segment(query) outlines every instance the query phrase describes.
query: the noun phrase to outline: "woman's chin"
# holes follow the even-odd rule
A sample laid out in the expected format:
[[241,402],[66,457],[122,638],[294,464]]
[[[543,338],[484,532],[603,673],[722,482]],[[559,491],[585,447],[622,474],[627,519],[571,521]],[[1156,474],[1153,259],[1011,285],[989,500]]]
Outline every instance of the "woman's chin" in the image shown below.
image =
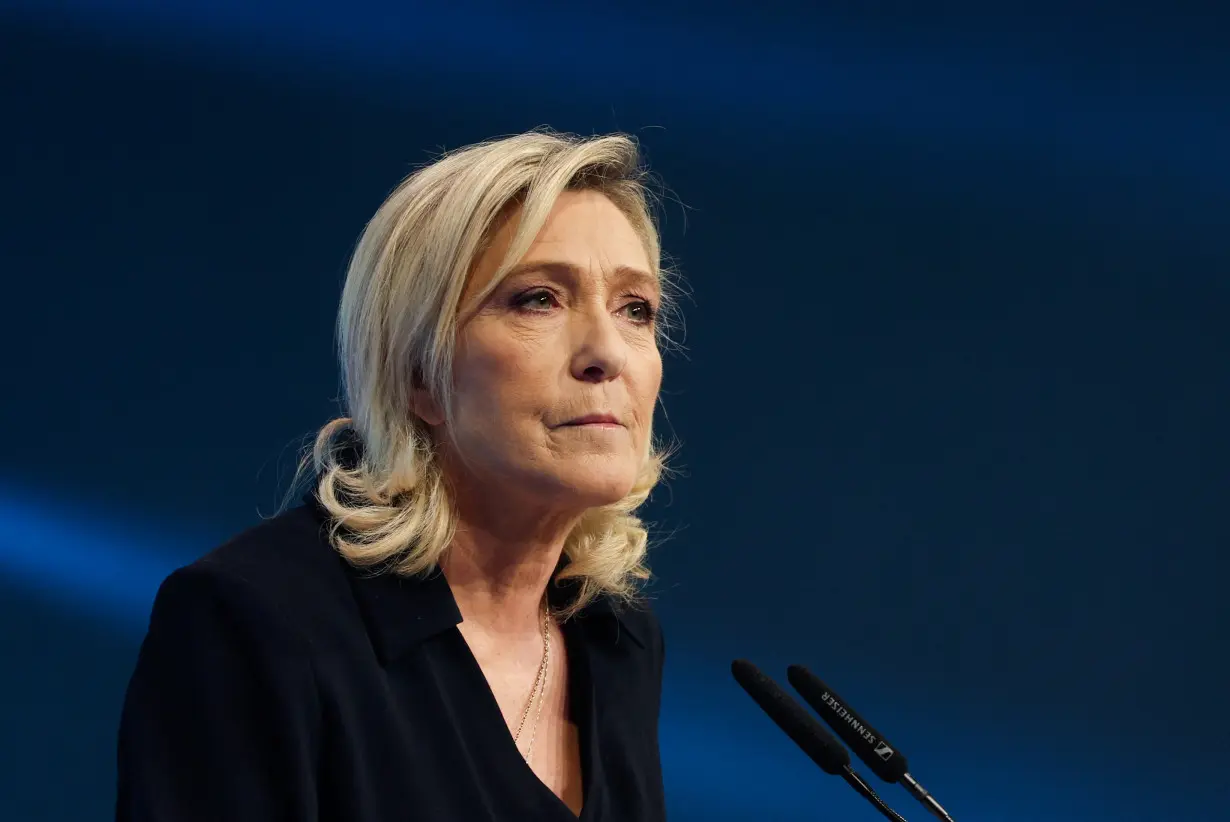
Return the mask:
[[633,489],[636,477],[635,472],[613,466],[606,470],[599,466],[591,466],[583,470],[565,472],[558,477],[560,488],[568,495],[574,498],[576,505],[583,508],[591,508],[614,504],[625,498]]

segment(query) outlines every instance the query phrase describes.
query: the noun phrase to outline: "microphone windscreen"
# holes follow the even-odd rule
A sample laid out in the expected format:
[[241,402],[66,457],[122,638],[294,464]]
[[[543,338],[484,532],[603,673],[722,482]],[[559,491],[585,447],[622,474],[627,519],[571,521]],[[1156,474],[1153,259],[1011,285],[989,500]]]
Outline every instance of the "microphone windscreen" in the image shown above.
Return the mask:
[[906,757],[889,744],[878,731],[865,722],[854,710],[820,679],[803,666],[793,665],[788,668],[788,681],[834,730],[858,757],[880,778],[891,783],[898,782],[909,770]]
[[735,660],[731,667],[734,678],[771,719],[811,758],[827,773],[838,775],[850,764],[849,754],[841,744],[818,723],[813,716],[771,679],[750,662],[745,660]]

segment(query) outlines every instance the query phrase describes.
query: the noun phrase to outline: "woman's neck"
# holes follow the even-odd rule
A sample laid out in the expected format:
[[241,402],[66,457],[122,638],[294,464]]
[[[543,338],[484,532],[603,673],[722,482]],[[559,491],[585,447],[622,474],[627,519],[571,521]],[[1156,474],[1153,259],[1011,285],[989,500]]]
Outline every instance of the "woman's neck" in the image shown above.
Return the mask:
[[543,597],[560,560],[566,540],[585,510],[550,500],[512,483],[489,484],[477,481],[469,471],[455,471],[450,482],[458,522],[453,539],[440,564],[464,619],[492,634],[508,636],[540,632]]
[[454,538],[440,564],[464,619],[497,634],[513,635],[540,632],[543,597],[561,558],[565,541],[576,519],[554,518],[542,512],[531,517],[503,514],[494,522],[489,518],[466,518],[463,510]]
[[516,553],[490,545],[474,544],[463,538],[454,540],[440,564],[464,620],[481,626],[488,631],[505,634],[518,634],[538,631],[541,618],[543,597],[561,552],[544,547],[528,552],[523,550]]

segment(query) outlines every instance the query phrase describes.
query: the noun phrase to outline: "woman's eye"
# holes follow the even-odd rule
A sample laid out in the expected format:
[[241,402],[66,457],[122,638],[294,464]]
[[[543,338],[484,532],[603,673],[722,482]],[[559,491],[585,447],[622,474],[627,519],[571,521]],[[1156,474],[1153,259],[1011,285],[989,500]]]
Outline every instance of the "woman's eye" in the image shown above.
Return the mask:
[[628,314],[629,318],[640,324],[651,324],[656,316],[656,311],[651,303],[645,300],[638,300],[625,306],[625,310]]
[[536,311],[540,311],[551,308],[556,302],[554,296],[551,292],[544,290],[537,290],[524,293],[517,296],[514,300],[514,306]]

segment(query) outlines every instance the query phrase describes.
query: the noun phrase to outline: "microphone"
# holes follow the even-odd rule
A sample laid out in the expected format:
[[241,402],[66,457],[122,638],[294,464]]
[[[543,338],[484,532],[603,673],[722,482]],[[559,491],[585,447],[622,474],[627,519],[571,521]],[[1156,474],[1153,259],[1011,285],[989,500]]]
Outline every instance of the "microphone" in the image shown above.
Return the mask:
[[776,683],[748,660],[735,660],[730,667],[734,678],[770,718],[826,773],[842,776],[857,792],[873,804],[881,813],[894,822],[907,822],[902,817],[886,805],[862,777],[852,770],[848,752],[815,718]]
[[826,684],[803,666],[793,665],[788,668],[788,681],[835,731],[857,756],[880,778],[891,783],[899,782],[931,813],[945,822],[954,822],[953,818],[909,773],[906,757],[890,744]]

